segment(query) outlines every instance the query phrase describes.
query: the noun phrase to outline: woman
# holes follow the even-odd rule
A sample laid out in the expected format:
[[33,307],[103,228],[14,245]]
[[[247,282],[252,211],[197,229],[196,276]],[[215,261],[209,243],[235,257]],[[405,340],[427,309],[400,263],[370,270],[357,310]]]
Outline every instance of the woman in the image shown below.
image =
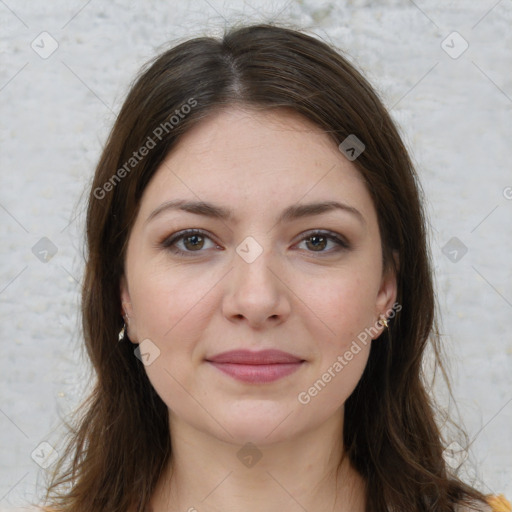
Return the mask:
[[49,489],[47,511],[120,511],[300,510],[345,512],[491,510],[491,500],[452,475],[456,452],[446,464],[446,445],[434,420],[434,406],[421,374],[423,352],[430,343],[439,360],[432,273],[418,179],[394,124],[370,85],[336,50],[303,33],[283,27],[256,25],[230,30],[222,40],[200,38],[187,41],[157,57],[140,75],[125,101],[97,167],[89,200],[87,222],[88,255],[83,290],[83,325],[87,350],[98,379]]

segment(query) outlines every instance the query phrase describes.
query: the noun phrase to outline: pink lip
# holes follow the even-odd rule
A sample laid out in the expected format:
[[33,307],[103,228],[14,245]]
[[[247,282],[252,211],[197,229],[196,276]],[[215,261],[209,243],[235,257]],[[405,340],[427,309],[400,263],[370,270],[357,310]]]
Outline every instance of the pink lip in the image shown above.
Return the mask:
[[301,359],[291,354],[276,350],[266,350],[257,352],[253,352],[245,350],[235,350],[216,355],[206,360],[224,373],[238,380],[254,383],[263,383],[275,381],[290,374],[299,369],[304,360]]

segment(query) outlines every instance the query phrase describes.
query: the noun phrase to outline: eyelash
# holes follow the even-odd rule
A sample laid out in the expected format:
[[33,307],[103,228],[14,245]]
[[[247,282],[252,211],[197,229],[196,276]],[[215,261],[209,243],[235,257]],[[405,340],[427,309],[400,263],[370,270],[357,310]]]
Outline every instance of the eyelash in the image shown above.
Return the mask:
[[[193,257],[193,253],[205,252],[203,250],[193,251],[184,251],[175,247],[175,243],[189,236],[200,235],[204,238],[208,238],[213,242],[210,236],[202,230],[196,229],[188,229],[174,234],[162,241],[159,245],[163,248],[168,250],[174,254],[181,255],[187,257]],[[350,249],[349,244],[335,233],[330,231],[310,231],[305,234],[298,243],[305,241],[314,236],[320,236],[334,242],[338,247],[330,251],[306,251],[314,254],[318,254],[321,258],[323,254],[328,255],[344,250]]]

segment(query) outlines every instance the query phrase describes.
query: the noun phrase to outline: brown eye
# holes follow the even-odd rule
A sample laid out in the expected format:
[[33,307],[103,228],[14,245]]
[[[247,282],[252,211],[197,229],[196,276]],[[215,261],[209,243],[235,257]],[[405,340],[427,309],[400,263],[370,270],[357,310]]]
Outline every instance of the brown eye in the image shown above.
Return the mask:
[[[311,232],[306,235],[308,236],[303,237],[302,242],[305,242],[308,252],[312,252],[330,254],[346,249],[350,249],[348,243],[346,242],[336,234],[332,232],[321,232]],[[329,250],[325,250],[329,243],[330,241],[335,245],[334,249]]]
[[[172,253],[180,255],[188,255],[195,252],[200,253],[205,246],[205,240],[212,240],[201,230],[192,229],[179,232],[174,234],[163,242],[162,242],[161,246],[171,251]],[[180,242],[182,242],[182,248],[178,247]],[[213,242],[211,246],[216,246]]]
[[190,250],[200,249],[203,247],[204,243],[204,239],[201,235],[193,234],[194,235],[190,235],[183,237],[185,247]]
[[315,251],[321,251],[326,247],[328,240],[325,236],[316,235],[312,235],[306,239],[306,242],[311,241],[311,243],[307,246],[310,247]]

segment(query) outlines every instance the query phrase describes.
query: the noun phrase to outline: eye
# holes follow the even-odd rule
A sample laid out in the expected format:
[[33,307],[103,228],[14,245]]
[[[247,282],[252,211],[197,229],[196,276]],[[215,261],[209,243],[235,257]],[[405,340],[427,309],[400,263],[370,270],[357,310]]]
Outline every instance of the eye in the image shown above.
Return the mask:
[[[191,229],[183,231],[174,234],[170,237],[164,240],[161,244],[162,247],[171,251],[172,253],[180,255],[188,255],[194,252],[201,252],[205,245],[205,240],[211,240],[211,238],[202,231],[197,229]],[[178,247],[178,242],[183,242],[184,249]],[[216,247],[216,244],[212,245]]]
[[[188,229],[188,230],[177,232],[166,239],[159,245],[175,254],[188,256],[192,253],[204,252],[205,245],[205,241],[208,240],[213,243],[210,248],[218,247],[204,231],[197,229]],[[324,254],[329,254],[350,248],[349,244],[338,234],[330,231],[310,231],[301,239],[301,243],[305,242],[309,252]],[[330,250],[324,250],[330,241],[335,247]],[[178,247],[181,242],[183,247]]]
[[[349,249],[349,244],[344,239],[334,232],[328,231],[312,231],[303,236],[301,243],[305,242],[307,247],[311,248],[310,252],[331,254],[343,250]],[[326,251],[325,248],[330,241],[335,245],[334,249]]]

